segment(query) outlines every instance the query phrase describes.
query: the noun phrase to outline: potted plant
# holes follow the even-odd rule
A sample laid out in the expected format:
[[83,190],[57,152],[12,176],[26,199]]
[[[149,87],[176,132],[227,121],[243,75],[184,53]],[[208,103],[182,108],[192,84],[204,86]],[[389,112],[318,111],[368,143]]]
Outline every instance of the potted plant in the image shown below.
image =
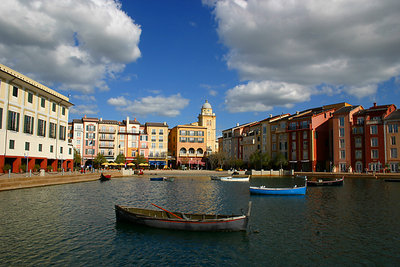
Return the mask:
[[49,165],[48,167],[47,165],[47,171],[50,172],[53,170],[53,167]]
[[35,164],[34,167],[33,171],[36,172],[38,172],[40,169],[40,165],[39,164]]
[[9,164],[5,164],[3,167],[3,169],[4,173],[8,173],[9,171],[10,169],[11,171],[11,165]]

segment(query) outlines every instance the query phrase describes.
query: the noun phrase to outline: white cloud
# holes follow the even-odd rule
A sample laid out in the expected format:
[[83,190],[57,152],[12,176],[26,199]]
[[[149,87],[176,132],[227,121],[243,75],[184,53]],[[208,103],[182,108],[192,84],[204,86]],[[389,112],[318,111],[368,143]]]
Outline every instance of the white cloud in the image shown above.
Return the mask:
[[72,98],[86,102],[96,102],[96,100],[95,96],[91,95],[72,95]]
[[324,84],[336,88],[341,88],[342,92],[359,97],[363,97],[376,93],[376,85],[400,74],[400,21],[397,14],[400,9],[400,0],[376,1],[353,0],[343,1],[317,1],[313,0],[295,1],[271,0],[267,1],[259,0],[203,0],[204,4],[212,6],[218,26],[217,31],[222,42],[228,47],[229,51],[225,58],[230,69],[238,70],[242,80],[282,82],[293,84],[297,84],[311,88]]
[[141,56],[138,46],[141,33],[141,28],[122,10],[119,2],[110,0],[93,0],[83,1],[77,0],[63,1],[41,0],[34,1],[14,0],[3,0],[0,21],[0,56],[1,62],[49,86],[57,86],[61,89],[67,89],[79,91],[86,93],[93,93],[95,89],[109,90],[105,80],[109,78],[113,79],[123,70],[126,64],[134,61]]
[[87,105],[77,105],[70,108],[69,111],[72,114],[79,114],[80,116],[89,115],[93,115],[99,113],[98,106],[94,104],[93,105],[89,105],[85,104]]
[[167,97],[159,96],[150,96],[142,98],[138,100],[131,100],[127,99],[123,96],[108,99],[107,103],[111,105],[116,107],[117,110],[130,113],[133,115],[154,115],[170,117],[175,117],[180,115],[181,110],[185,108],[189,104],[189,100],[184,98],[179,94],[178,94]]
[[211,96],[215,96],[219,93],[215,90],[210,89],[209,92],[209,93]]
[[294,104],[299,102],[308,101],[313,91],[306,87],[296,84],[291,84],[280,82],[263,81],[261,82],[250,82],[246,84],[239,85],[227,91],[225,102],[227,109],[231,112],[247,112],[249,111],[258,112],[270,110],[275,106],[281,106],[290,107]]

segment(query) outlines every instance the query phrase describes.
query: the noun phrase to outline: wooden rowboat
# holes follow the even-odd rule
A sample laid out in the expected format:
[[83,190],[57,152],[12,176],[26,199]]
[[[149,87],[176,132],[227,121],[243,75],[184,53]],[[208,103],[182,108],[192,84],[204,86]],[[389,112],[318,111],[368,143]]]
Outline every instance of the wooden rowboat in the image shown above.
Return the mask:
[[102,172],[99,179],[101,181],[107,181],[111,179],[111,175],[104,175]]
[[177,212],[170,212],[160,207],[162,210],[155,210],[138,208],[126,206],[116,205],[115,206],[116,217],[117,221],[125,221],[141,225],[158,228],[167,229],[193,231],[246,231],[248,220],[250,215],[251,203],[250,201],[248,213],[247,215],[234,215],[200,214],[193,214]]
[[250,193],[253,194],[272,195],[305,195],[306,193],[306,186],[300,187],[295,186],[290,188],[268,188],[264,186],[259,186],[261,187],[250,187]]
[[341,178],[333,180],[325,180],[321,179],[315,180],[307,180],[307,185],[310,186],[339,186],[343,185],[344,179],[344,177]]

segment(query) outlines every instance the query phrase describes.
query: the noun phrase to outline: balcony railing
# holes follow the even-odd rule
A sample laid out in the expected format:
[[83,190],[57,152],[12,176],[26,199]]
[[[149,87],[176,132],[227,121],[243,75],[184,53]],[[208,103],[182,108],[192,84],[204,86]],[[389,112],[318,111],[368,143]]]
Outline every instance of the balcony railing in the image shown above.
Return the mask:
[[116,132],[116,130],[114,129],[104,129],[100,128],[99,131],[99,133],[111,133],[111,134]]

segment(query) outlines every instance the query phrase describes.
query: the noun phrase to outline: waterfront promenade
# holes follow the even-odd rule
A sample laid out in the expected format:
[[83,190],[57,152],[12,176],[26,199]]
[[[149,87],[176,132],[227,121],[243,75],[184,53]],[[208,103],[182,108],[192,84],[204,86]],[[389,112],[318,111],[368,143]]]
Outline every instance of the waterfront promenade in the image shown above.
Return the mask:
[[[25,173],[16,174],[12,173],[9,178],[8,174],[4,174],[0,175],[0,191],[20,189],[35,187],[82,182],[86,182],[98,180],[100,176],[100,172],[96,171],[82,174],[78,172],[52,173],[48,173],[44,176],[39,176],[38,174],[34,174],[30,177]],[[344,176],[346,178],[389,179],[400,179],[400,173],[349,173],[338,173],[316,172],[295,172],[295,175],[302,175],[306,176],[310,179],[315,178],[336,178]],[[133,177],[142,178],[147,178],[157,176],[177,177],[194,176],[226,175],[227,175],[231,172],[225,171],[201,170],[145,170],[143,175],[133,175]],[[117,170],[107,170],[102,173],[111,175],[113,179],[123,177],[121,171]],[[268,177],[275,178],[278,176],[252,176],[252,178],[262,177],[263,178]]]
[[[100,172],[96,171],[83,174],[79,172],[51,173],[46,173],[44,177],[37,174],[33,174],[28,178],[26,173],[21,173],[17,174],[13,173],[11,175],[5,174],[0,175],[0,191],[11,190],[35,187],[82,182],[86,182],[98,180],[100,176]],[[144,178],[148,178],[154,176],[198,176],[221,175],[228,174],[227,170],[222,172],[209,170],[188,170],[184,171],[180,170],[145,170],[143,175],[133,175],[133,177]],[[105,175],[110,174],[113,180],[115,178],[123,178],[121,171],[117,170],[107,170],[103,172]]]

